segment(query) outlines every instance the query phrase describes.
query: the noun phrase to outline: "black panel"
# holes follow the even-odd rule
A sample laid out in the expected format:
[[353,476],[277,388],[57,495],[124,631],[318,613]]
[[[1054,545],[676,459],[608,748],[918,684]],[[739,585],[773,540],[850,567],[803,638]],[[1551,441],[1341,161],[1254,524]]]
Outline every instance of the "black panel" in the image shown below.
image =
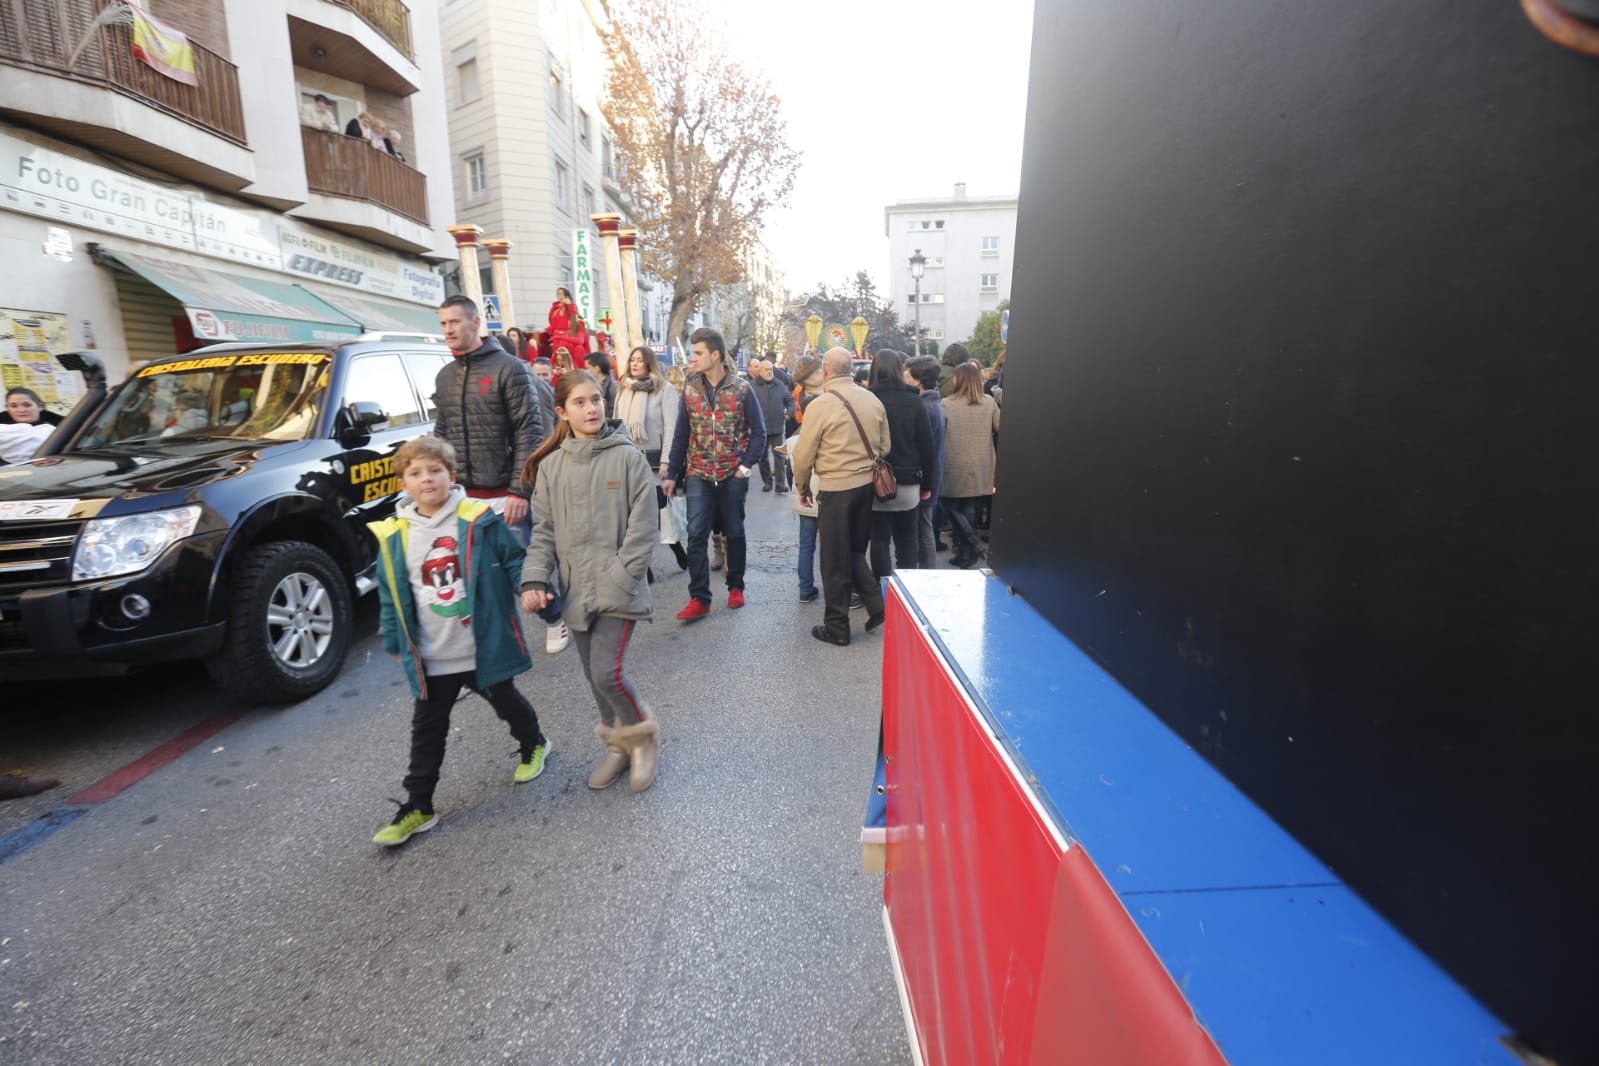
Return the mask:
[[1515,1028],[1566,1063],[1599,1058],[1589,997],[1599,926],[1586,894],[1599,732],[1592,666],[1599,643],[1599,455],[1591,428],[1599,401],[1599,64],[1539,37],[1512,0],[1342,0],[1338,3],[1038,0],[992,558],[1000,575]]

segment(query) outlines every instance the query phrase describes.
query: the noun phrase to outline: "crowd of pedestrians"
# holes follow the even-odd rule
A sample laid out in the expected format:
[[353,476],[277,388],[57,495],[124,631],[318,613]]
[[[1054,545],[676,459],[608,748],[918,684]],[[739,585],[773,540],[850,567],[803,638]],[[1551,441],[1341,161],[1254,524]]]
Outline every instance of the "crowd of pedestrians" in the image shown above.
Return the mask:
[[[604,789],[627,775],[631,792],[648,790],[656,775],[660,726],[626,673],[626,656],[638,621],[653,617],[651,559],[656,542],[666,542],[689,577],[689,599],[675,619],[690,624],[713,613],[711,572],[722,569],[728,610],[743,607],[747,553],[745,511],[751,476],[759,470],[764,493],[793,492],[799,601],[824,600],[823,621],[812,628],[814,638],[837,646],[851,643],[850,610],[864,608],[868,634],[885,622],[882,580],[895,570],[935,566],[939,511],[949,516],[957,566],[972,566],[983,554],[975,504],[992,491],[999,412],[977,367],[956,344],[938,361],[879,350],[860,385],[848,350],[801,358],[791,375],[773,359],[755,359],[744,378],[715,329],[694,331],[686,374],[663,372],[654,350],[641,345],[614,366],[602,336],[578,366],[564,343],[554,360],[542,352],[551,334],[573,343],[584,327],[564,294],[552,308],[552,328],[504,340],[487,336],[474,301],[457,295],[440,306],[441,329],[455,357],[437,376],[435,433],[402,446],[394,463],[404,493],[394,517],[373,525],[382,556],[382,643],[404,669],[415,697],[406,799],[373,841],[391,847],[437,824],[433,800],[454,703],[464,688],[480,692],[507,725],[518,748],[513,782],[540,777],[552,746],[514,678],[532,667],[519,610],[542,617],[551,654],[575,642],[596,706],[600,755],[587,781]],[[879,483],[883,464],[894,473],[892,492]]]

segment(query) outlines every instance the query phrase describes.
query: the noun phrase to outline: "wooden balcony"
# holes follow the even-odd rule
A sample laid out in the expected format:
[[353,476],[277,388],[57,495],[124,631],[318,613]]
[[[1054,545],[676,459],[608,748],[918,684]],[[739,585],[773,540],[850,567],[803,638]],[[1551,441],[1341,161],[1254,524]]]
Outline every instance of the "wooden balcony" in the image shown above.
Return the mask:
[[329,2],[351,10],[399,50],[409,60],[416,61],[412,48],[409,9],[399,0],[327,0]]
[[346,199],[369,202],[424,226],[429,224],[426,176],[363,139],[306,127],[301,127],[308,185],[311,192]]
[[[100,28],[69,69],[68,59],[96,15],[113,0],[0,0],[0,63],[110,89],[242,146],[248,144],[236,66],[191,38],[199,85],[193,87],[167,78],[133,56],[131,28],[119,25]],[[24,101],[9,101],[6,110],[27,112]]]

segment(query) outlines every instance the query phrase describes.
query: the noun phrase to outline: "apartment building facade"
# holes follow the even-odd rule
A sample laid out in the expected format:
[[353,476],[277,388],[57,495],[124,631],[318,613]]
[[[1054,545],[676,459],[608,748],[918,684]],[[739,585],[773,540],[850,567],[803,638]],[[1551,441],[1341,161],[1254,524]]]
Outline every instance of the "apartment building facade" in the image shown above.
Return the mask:
[[[147,359],[222,339],[309,340],[353,336],[372,330],[437,330],[436,307],[445,290],[438,264],[455,256],[446,227],[452,221],[453,191],[434,0],[146,0],[135,8],[121,0],[11,0],[0,23],[0,338],[0,369],[8,382],[41,385],[49,367],[25,358],[42,350],[96,349],[115,381]],[[364,115],[401,134],[394,148],[345,131]],[[164,51],[185,35],[192,59]],[[133,45],[140,38],[155,62],[142,62]],[[137,10],[156,21],[130,25]]]
[[[768,352],[782,352],[783,338],[782,320],[788,300],[783,276],[767,244],[756,239],[750,246],[744,258],[745,280],[734,284],[715,287],[709,296],[702,300],[697,317],[701,324],[708,324],[722,333],[730,351],[743,366],[750,358],[763,357]],[[664,331],[666,317],[669,313],[669,293],[662,302],[660,328]]]
[[[885,234],[890,241],[889,272],[891,298],[903,324],[909,329],[919,313],[923,339],[936,342],[940,346],[969,339],[980,315],[1009,298],[1012,284],[1018,196],[969,197],[962,182],[949,198],[899,201],[885,208]],[[919,251],[926,258],[919,303],[910,267],[911,256]]]
[[[625,213],[611,143],[600,112],[607,66],[603,43],[609,20],[599,0],[445,0],[440,10],[452,165],[457,169],[455,215],[460,222],[479,225],[487,238],[507,238],[512,244],[510,266],[512,305],[519,324],[542,329],[557,286],[567,286],[588,310],[591,329],[612,301],[602,268],[592,272],[590,293],[580,292],[574,258],[577,230],[585,229],[597,265],[600,243],[589,216],[603,212]],[[485,257],[482,282],[485,293],[494,289]]]

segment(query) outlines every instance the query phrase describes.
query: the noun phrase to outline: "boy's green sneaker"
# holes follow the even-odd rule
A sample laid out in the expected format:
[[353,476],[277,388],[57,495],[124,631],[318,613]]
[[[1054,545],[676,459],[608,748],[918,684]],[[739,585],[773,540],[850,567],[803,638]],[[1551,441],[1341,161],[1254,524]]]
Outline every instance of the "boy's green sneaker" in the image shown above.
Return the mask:
[[438,817],[436,813],[422,810],[408,803],[401,806],[393,821],[378,832],[373,839],[374,843],[387,847],[399,845],[410,839],[415,834],[429,830],[437,823]]
[[535,746],[519,763],[514,772],[514,782],[519,783],[526,783],[537,777],[543,772],[547,758],[552,748],[552,745],[547,738],[543,742]]

